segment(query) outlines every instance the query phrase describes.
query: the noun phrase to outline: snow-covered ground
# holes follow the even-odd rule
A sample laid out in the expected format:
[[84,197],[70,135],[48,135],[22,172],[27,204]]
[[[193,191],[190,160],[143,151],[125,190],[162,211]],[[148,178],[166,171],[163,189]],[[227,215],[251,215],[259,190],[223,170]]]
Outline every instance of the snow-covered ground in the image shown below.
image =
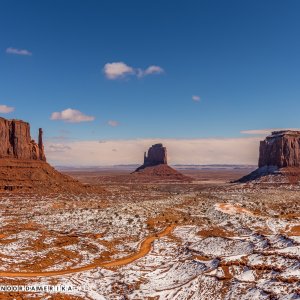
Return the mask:
[[[0,284],[41,284],[70,285],[74,289],[68,293],[81,299],[202,299],[300,299],[300,234],[290,229],[300,225],[299,199],[300,191],[293,189],[262,189],[242,185],[200,189],[183,187],[177,187],[175,192],[167,187],[146,187],[131,190],[126,186],[117,188],[112,192],[100,195],[55,195],[45,196],[23,195],[2,195],[0,202]],[[143,241],[150,236],[155,237],[151,248],[138,259],[113,267],[103,267],[100,263],[120,260],[131,256],[139,251]],[[170,224],[174,224],[174,230],[169,234],[159,238],[158,233]],[[70,270],[67,274],[50,276],[42,272]],[[23,273],[37,272],[41,275],[24,278]],[[37,293],[45,299],[53,299],[47,294]],[[86,266],[92,266],[83,270],[79,269]]]

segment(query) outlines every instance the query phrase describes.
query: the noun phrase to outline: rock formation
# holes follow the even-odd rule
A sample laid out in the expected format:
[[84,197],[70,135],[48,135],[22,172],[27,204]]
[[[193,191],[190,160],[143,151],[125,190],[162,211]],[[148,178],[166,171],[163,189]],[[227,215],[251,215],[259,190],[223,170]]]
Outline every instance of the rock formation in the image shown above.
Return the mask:
[[278,131],[272,132],[272,135],[268,136],[265,140],[260,142],[259,155],[258,167],[271,166],[275,166],[279,168],[286,167],[300,167],[300,131],[295,131],[287,130],[285,131]]
[[11,158],[36,160],[40,160],[44,161],[46,160],[44,152],[44,148],[42,138],[42,129],[39,130],[39,143],[37,144],[31,139],[30,132],[30,127],[29,123],[19,120],[8,120],[0,117],[0,141],[1,139],[0,148],[0,158]]
[[147,167],[156,166],[162,164],[167,164],[167,149],[160,143],[159,143],[151,146],[148,150],[148,155],[147,152],[144,152],[144,161],[143,165],[139,167],[136,171],[138,171]]
[[62,174],[57,171],[46,162],[46,157],[44,152],[43,137],[43,132],[41,128],[39,129],[38,144],[32,139],[30,133],[30,127],[29,123],[19,120],[8,120],[0,117],[0,190],[6,190],[10,191],[21,190],[30,190],[46,192],[61,191],[83,191],[86,189],[82,184],[70,177]]
[[274,176],[270,177],[270,175],[276,175],[278,179],[288,182],[297,181],[300,174],[300,131],[284,130],[280,131],[275,131],[263,141],[260,142],[259,153],[258,169],[246,176],[238,180],[238,182],[246,182],[254,180],[266,180],[273,181]]
[[43,161],[46,161],[45,153],[44,152],[43,137],[43,132],[42,128],[39,128],[38,146],[39,152],[39,159]]
[[145,151],[144,156],[144,165],[147,166],[153,166],[161,164],[167,164],[167,152],[166,147],[162,147],[164,146],[160,143],[159,144],[155,144],[150,147],[148,151],[148,155],[147,156]]
[[[182,174],[176,170],[167,165],[167,150],[161,143],[152,145],[149,149],[148,153],[144,152],[144,161],[143,165],[136,169],[132,174],[142,175],[144,179],[146,178],[152,181],[153,179],[174,180],[184,180],[188,181],[192,179],[191,178]],[[141,176],[138,177],[141,179]]]

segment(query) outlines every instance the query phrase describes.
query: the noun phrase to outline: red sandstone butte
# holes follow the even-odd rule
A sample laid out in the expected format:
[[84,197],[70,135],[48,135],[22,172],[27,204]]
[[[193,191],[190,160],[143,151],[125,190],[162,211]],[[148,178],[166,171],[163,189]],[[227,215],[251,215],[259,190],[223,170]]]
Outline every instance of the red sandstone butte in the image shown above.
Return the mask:
[[44,152],[44,148],[42,138],[42,129],[39,129],[39,141],[38,145],[34,140],[31,139],[30,132],[30,127],[29,123],[19,120],[8,120],[0,117],[0,158],[11,158],[36,160],[47,161]]
[[8,120],[4,118],[0,118],[0,190],[9,191],[28,190],[46,192],[51,192],[56,191],[81,192],[85,191],[86,187],[74,179],[66,175],[61,174],[47,163],[44,151],[43,138],[43,132],[41,128],[39,129],[38,144],[31,138],[30,131],[30,127],[29,123],[19,120]]
[[238,182],[247,182],[251,181],[275,183],[300,183],[300,131],[286,130],[281,131],[274,131],[271,135],[266,137],[263,141],[260,142],[259,153],[258,169],[238,180]]
[[167,151],[166,147],[163,147],[163,145],[159,143],[160,144],[155,144],[150,147],[148,151],[148,155],[145,151],[144,156],[144,166],[153,166],[161,164],[167,164]]
[[285,131],[275,131],[263,141],[260,142],[259,157],[258,167],[271,166],[277,166],[278,168],[287,167],[300,167],[300,131],[295,131],[287,130]]
[[132,174],[135,174],[141,176],[145,179],[146,178],[150,180],[156,180],[158,179],[174,181],[190,181],[191,178],[182,174],[176,170],[167,165],[167,149],[161,143],[152,145],[149,149],[148,153],[144,152],[144,161],[143,165],[136,169]]

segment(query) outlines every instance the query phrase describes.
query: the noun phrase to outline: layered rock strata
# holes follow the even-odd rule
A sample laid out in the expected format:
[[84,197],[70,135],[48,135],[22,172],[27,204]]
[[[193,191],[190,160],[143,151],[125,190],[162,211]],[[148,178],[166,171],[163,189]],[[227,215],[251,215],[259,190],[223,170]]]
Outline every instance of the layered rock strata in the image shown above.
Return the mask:
[[44,150],[42,135],[43,133],[42,129],[39,129],[39,140],[38,144],[31,138],[30,133],[30,127],[29,123],[19,120],[8,120],[0,117],[0,158],[13,158],[31,160],[39,160],[46,161]]
[[182,174],[176,170],[167,165],[167,149],[160,143],[152,145],[149,149],[148,153],[144,152],[144,163],[132,173],[137,176],[136,179],[148,181],[162,180],[179,181],[190,181],[191,178]]
[[144,153],[144,166],[153,166],[161,164],[167,164],[167,150],[160,142],[159,144],[155,144],[150,147],[148,151],[148,154]]
[[74,192],[84,192],[87,188],[76,180],[66,175],[60,173],[47,163],[43,143],[43,131],[40,127],[38,137],[38,144],[31,138],[30,131],[30,127],[29,123],[19,120],[8,120],[0,117],[0,190],[8,191],[29,190],[43,192],[59,192],[63,191]]
[[238,180],[238,182],[248,182],[253,181],[267,183],[300,183],[300,131],[286,130],[281,131],[275,131],[264,140],[260,142],[259,152],[258,169]]
[[259,155],[258,167],[271,166],[277,166],[278,168],[287,167],[300,167],[300,131],[295,131],[287,130],[285,131],[275,131],[263,141],[260,142]]

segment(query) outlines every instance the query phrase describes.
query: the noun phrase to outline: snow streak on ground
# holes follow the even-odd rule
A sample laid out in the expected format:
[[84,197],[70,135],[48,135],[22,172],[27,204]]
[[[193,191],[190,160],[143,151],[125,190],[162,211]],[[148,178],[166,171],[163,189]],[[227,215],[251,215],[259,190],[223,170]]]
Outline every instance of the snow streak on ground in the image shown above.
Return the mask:
[[[220,299],[300,299],[300,223],[299,204],[300,192],[291,188],[260,189],[256,187],[227,185],[227,186],[201,189],[191,185],[173,186],[146,186],[140,187],[114,187],[104,195],[52,195],[48,196],[12,195],[2,196],[0,203],[0,260],[1,284],[62,284],[74,286],[74,290],[64,295],[40,293],[34,294],[42,299]],[[139,251],[143,241],[153,236],[152,247],[138,259],[113,267],[100,267],[101,263],[116,261],[130,257]],[[61,271],[70,270],[69,274],[52,276],[35,276],[23,278],[21,274],[33,272]],[[166,235],[160,237],[159,232],[173,224],[173,231]],[[95,264],[92,268],[82,271],[77,268]],[[23,299],[29,299],[34,295],[23,293]]]

